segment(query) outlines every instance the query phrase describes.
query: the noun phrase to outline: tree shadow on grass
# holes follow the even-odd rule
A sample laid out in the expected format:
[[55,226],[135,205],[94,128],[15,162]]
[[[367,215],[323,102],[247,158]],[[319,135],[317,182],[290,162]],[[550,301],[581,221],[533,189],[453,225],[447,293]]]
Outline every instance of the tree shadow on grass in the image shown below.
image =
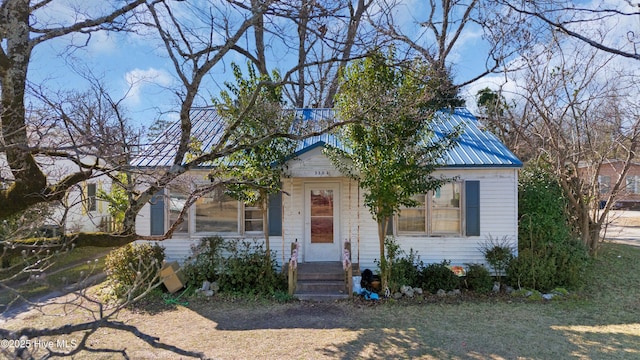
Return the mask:
[[337,330],[338,340],[331,340],[313,349],[306,349],[322,357],[341,359],[435,358],[456,359],[499,359],[522,358],[532,359],[553,358],[592,358],[623,359],[640,357],[640,324],[629,324],[601,326],[586,325],[578,326],[558,325],[557,317],[543,314],[544,305],[521,308],[517,306],[473,306],[468,309],[464,306],[361,306],[351,303],[315,303],[297,302],[285,304],[259,305],[253,307],[245,303],[237,306],[212,302],[208,305],[198,304],[189,308],[215,323],[218,331],[290,330],[293,337],[296,329],[310,329]]
[[582,325],[570,326],[552,326],[553,330],[561,332],[564,337],[577,348],[571,355],[577,358],[587,358],[591,359],[602,358],[613,358],[617,359],[636,358],[640,358],[640,323],[635,324],[606,325],[596,326],[586,326]]

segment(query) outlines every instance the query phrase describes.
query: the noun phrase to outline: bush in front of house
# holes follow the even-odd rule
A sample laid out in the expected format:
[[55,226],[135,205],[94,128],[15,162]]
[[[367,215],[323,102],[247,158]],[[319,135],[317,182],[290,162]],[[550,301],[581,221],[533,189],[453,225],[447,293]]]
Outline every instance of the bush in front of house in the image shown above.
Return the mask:
[[520,177],[519,192],[519,234],[518,257],[513,259],[506,268],[507,280],[513,287],[534,289],[544,291],[559,287],[569,288],[579,286],[584,272],[589,262],[588,252],[586,248],[571,231],[565,196],[559,183],[552,173],[539,166],[534,166],[524,169]]
[[486,267],[481,264],[468,264],[466,273],[465,282],[468,289],[477,293],[482,294],[486,294],[490,292],[493,288],[493,279],[489,271]]
[[224,253],[227,246],[223,238],[219,236],[203,237],[199,243],[191,248],[191,256],[185,260],[181,270],[185,277],[187,287],[200,288],[205,280],[211,282],[217,281],[223,269],[225,260]]
[[425,290],[434,293],[441,289],[446,291],[450,291],[459,287],[459,277],[453,273],[449,267],[450,261],[444,260],[440,263],[432,263],[423,268],[420,272],[420,277],[421,287]]
[[159,281],[158,274],[165,256],[164,249],[158,245],[144,244],[135,244],[131,243],[112,251],[106,256],[105,263],[105,271],[110,282],[115,296],[121,299],[126,298],[132,298],[141,294],[147,289]]
[[218,282],[220,291],[229,293],[255,295],[273,295],[287,289],[286,277],[277,270],[277,265],[273,256],[268,256],[263,244],[248,240],[228,240],[218,236],[203,238],[199,244],[192,248],[192,254],[184,263],[182,270],[185,275],[187,286],[200,287],[204,281]]
[[225,259],[223,268],[219,278],[220,290],[226,292],[253,295],[272,295],[287,289],[287,283],[285,275],[277,270],[277,265],[274,257],[267,253],[262,243],[258,243],[246,241],[228,241],[229,256]]
[[552,244],[546,249],[524,249],[520,251],[518,257],[513,259],[507,269],[508,282],[514,287],[540,290],[545,291],[559,287],[576,287],[582,283],[582,275],[589,261],[586,248],[581,242],[575,240],[564,243]]
[[[407,286],[416,287],[420,286],[420,270],[422,264],[418,255],[412,248],[408,254],[402,250],[394,238],[389,236],[385,240],[385,255],[387,258],[386,264],[389,268],[389,288],[392,293],[398,292],[402,286]],[[377,262],[379,268],[381,264]]]
[[514,257],[514,248],[512,248],[510,239],[506,236],[500,239],[489,236],[487,240],[482,244],[480,249],[483,254],[486,261],[491,266],[498,281],[502,283],[502,277],[505,273],[506,269]]

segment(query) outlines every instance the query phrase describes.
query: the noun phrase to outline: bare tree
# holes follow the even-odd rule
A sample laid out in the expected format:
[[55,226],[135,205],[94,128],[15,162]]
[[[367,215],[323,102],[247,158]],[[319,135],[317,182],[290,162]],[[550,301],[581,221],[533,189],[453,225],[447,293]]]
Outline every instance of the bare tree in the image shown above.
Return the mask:
[[[522,96],[519,112],[521,116],[512,127],[522,133],[529,142],[529,148],[539,151],[539,159],[546,162],[554,170],[567,197],[574,222],[574,229],[594,255],[598,249],[601,229],[618,193],[625,187],[625,176],[635,156],[640,139],[640,118],[637,105],[637,81],[633,71],[615,70],[615,55],[603,55],[583,44],[568,41],[568,37],[558,33],[543,52],[523,57],[528,67],[520,80],[523,86],[519,91]],[[598,211],[600,195],[598,184],[598,170],[614,157],[622,161],[623,165],[617,179],[612,179],[611,190],[603,211]]]
[[[489,6],[480,0],[463,1],[457,0],[432,0],[426,3],[424,12],[410,11],[413,22],[412,26],[407,26],[406,21],[398,20],[397,9],[404,6],[400,1],[393,0],[381,1],[382,10],[379,22],[376,26],[379,32],[390,38],[397,44],[399,49],[404,49],[406,57],[410,58],[418,56],[428,62],[439,75],[443,94],[456,94],[458,89],[474,82],[489,74],[501,71],[505,65],[505,59],[509,58],[516,50],[511,43],[504,42],[507,37],[504,33],[497,33],[495,27],[490,24],[496,15],[493,7]],[[474,69],[475,73],[454,83],[450,75],[455,72],[454,58],[460,51],[466,34],[484,31],[484,39],[488,48],[486,52],[479,55],[486,57],[484,68]]]
[[[505,16],[504,19],[518,26],[523,25],[523,20],[539,32],[557,31],[599,50],[615,55],[635,60],[640,60],[639,48],[640,44],[640,34],[637,26],[640,15],[640,5],[636,2],[629,0],[609,2],[577,3],[573,1],[562,0],[530,1],[493,0],[504,9],[505,13],[510,13],[516,17]],[[528,36],[535,37],[535,32],[531,31]]]
[[285,21],[284,25],[273,23],[271,33],[278,41],[286,53],[298,60],[290,70],[283,71],[283,80],[286,85],[285,94],[291,104],[297,107],[332,107],[334,97],[338,88],[340,72],[350,60],[364,56],[376,46],[377,36],[371,27],[365,26],[370,15],[369,11],[376,2],[371,0],[345,1],[332,1],[303,0],[290,2],[288,7],[282,6],[274,8],[274,16],[281,20]]

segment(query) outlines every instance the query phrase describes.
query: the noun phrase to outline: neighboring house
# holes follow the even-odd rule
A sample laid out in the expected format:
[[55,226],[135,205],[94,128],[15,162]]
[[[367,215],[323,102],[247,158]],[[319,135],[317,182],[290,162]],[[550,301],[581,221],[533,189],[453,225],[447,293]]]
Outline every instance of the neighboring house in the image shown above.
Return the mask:
[[[42,208],[47,210],[39,212],[44,215],[37,224],[30,224],[47,236],[57,235],[62,231],[67,233],[84,232],[109,231],[113,224],[107,203],[97,198],[98,190],[110,191],[111,185],[111,179],[100,172],[96,171],[92,177],[71,187],[62,200],[43,204]],[[70,160],[37,155],[36,159],[50,184],[56,183],[65,177],[80,170],[78,165]],[[7,188],[13,183],[13,176],[3,153],[0,157],[0,187]],[[82,157],[85,164],[91,164],[95,162],[95,157],[87,155]]]
[[[640,163],[631,163],[628,171],[615,198],[614,208],[618,209],[625,208],[640,208]],[[619,179],[624,168],[625,162],[617,159],[606,160],[597,170],[598,172],[597,178],[599,189],[601,205],[604,205],[611,193],[613,186]],[[590,176],[595,170],[591,167],[584,165],[580,167],[582,176]]]
[[[453,112],[438,112],[436,116],[437,132],[463,125],[463,132],[456,147],[448,153],[437,173],[458,179],[436,191],[416,196],[420,206],[403,210],[394,219],[390,231],[405,251],[415,250],[425,263],[440,262],[445,259],[456,265],[484,262],[480,246],[491,237],[508,240],[513,247],[517,248],[517,206],[518,172],[522,162],[492,134],[483,130],[475,117],[465,109],[457,109]],[[368,209],[363,204],[363,192],[356,181],[342,175],[323,153],[323,148],[330,146],[343,147],[334,135],[326,134],[303,140],[286,164],[281,193],[271,197],[268,209],[270,244],[279,264],[289,261],[291,242],[299,242],[299,262],[341,261],[343,244],[349,240],[352,245],[352,260],[363,268],[375,269],[379,253],[377,226]],[[228,198],[221,189],[199,199],[189,210],[185,221],[172,238],[162,242],[169,260],[182,260],[190,254],[191,246],[204,237],[214,235],[237,239],[253,239],[263,242],[261,210]],[[138,235],[161,235],[176,218],[185,199],[185,193],[177,186],[168,187],[139,213],[136,224]],[[168,140],[177,138],[175,125],[166,134],[134,160],[133,165],[140,169],[169,168],[176,146]],[[215,143],[223,122],[212,108],[203,108],[192,111],[193,135],[205,149]],[[300,109],[295,111],[300,121],[319,121],[333,117],[332,109]],[[206,183],[208,170],[204,168],[188,173],[180,183],[190,188]]]

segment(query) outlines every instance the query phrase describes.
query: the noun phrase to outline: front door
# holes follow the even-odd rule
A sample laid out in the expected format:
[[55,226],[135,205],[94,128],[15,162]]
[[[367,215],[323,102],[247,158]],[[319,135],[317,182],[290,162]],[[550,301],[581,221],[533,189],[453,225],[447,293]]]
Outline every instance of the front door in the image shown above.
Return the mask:
[[339,183],[309,183],[305,185],[305,261],[340,261],[339,222]]

